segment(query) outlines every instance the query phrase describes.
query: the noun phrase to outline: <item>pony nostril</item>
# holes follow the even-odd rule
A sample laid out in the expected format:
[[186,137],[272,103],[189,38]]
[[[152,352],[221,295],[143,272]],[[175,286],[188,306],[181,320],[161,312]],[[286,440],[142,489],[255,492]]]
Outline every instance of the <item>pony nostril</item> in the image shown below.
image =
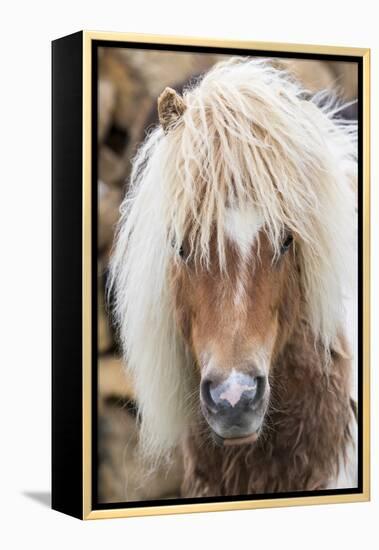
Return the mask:
[[210,411],[210,412],[215,413],[217,412],[217,404],[213,398],[211,388],[212,382],[209,380],[204,380],[201,384],[201,388],[200,392],[201,394],[201,398],[203,402]]
[[253,406],[260,402],[265,393],[266,387],[266,377],[264,376],[258,376],[254,378],[255,382],[255,391],[254,395],[251,400],[251,406]]
[[250,403],[254,402],[256,398],[258,390],[259,384],[259,377],[252,377],[248,384],[246,384],[246,386],[241,396],[241,399],[244,400],[248,401]]
[[243,388],[244,390],[240,398],[240,404],[252,409],[256,409],[261,402],[266,392],[267,380],[266,376],[256,376],[250,378],[250,382]]

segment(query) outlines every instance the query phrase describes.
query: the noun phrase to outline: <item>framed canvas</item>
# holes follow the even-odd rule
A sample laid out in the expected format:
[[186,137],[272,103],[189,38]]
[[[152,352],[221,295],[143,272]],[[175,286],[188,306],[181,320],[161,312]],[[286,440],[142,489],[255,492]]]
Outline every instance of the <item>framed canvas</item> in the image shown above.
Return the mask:
[[369,499],[369,49],[231,41],[82,31],[52,42],[53,185],[52,508],[82,519],[364,501]]

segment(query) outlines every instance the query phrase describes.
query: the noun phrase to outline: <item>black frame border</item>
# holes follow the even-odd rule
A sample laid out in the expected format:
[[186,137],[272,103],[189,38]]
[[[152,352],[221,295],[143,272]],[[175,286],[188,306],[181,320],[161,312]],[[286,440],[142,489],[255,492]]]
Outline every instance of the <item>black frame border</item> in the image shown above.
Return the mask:
[[82,421],[83,399],[82,368],[82,265],[83,259],[82,230],[83,208],[82,179],[83,157],[82,153],[83,129],[83,33],[79,32],[54,41],[52,45],[52,389],[52,456],[51,481],[52,489],[52,508],[81,519],[83,515],[82,497],[83,491],[83,471],[82,452],[83,430]]

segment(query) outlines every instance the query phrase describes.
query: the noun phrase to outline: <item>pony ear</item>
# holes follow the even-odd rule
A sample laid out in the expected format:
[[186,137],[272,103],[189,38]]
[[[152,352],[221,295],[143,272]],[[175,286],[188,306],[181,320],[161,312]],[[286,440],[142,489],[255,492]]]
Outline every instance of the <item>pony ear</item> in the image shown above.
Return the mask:
[[180,118],[183,114],[186,108],[185,103],[180,95],[176,91],[169,87],[166,87],[164,91],[161,94],[158,99],[158,110],[159,120],[162,127],[165,133],[167,134],[169,130]]

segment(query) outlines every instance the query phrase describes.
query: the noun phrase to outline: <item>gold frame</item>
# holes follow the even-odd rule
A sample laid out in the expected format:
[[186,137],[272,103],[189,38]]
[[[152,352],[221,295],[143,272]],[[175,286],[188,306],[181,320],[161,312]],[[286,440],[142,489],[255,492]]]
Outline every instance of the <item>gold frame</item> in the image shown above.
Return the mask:
[[[95,519],[202,512],[251,509],[262,508],[354,502],[361,502],[370,500],[370,352],[370,159],[370,48],[361,48],[241,41],[231,41],[216,39],[89,31],[83,31],[83,240],[83,258],[82,271],[83,279],[82,300],[83,312],[82,327],[83,349],[83,414],[82,418],[83,434],[83,519]],[[341,494],[322,496],[304,496],[300,497],[260,500],[169,505],[92,510],[91,501],[92,466],[91,461],[91,366],[92,362],[91,351],[91,277],[92,269],[91,246],[91,80],[92,69],[91,46],[93,40],[116,41],[196,46],[205,46],[249,49],[284,52],[357,56],[363,58],[363,230],[363,288],[364,292],[363,315],[363,348],[364,354],[363,373],[364,377],[363,394],[363,492],[358,494]]]

